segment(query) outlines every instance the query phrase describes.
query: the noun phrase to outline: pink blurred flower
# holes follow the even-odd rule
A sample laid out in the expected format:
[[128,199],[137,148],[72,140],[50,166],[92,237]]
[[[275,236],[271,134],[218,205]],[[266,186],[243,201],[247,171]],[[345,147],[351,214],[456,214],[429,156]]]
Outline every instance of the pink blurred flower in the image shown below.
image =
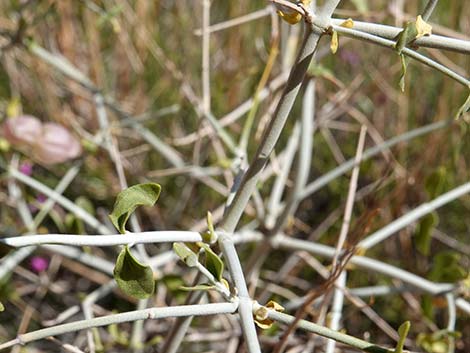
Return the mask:
[[33,116],[29,115],[24,115],[13,118],[10,118],[5,121],[4,126],[4,131],[5,137],[10,143],[14,145],[33,144],[37,141],[40,136],[42,128],[41,123],[38,119]]
[[81,155],[82,151],[81,145],[78,139],[71,134],[65,127],[56,123],[43,123],[33,116],[27,115],[7,119],[3,126],[5,138],[15,147],[33,158],[43,164],[53,164],[62,163],[66,161],[77,157]]
[[71,135],[67,129],[60,125],[55,123],[45,123],[43,126],[41,139],[36,143],[37,148],[35,156],[39,161],[45,164],[52,164],[61,163],[79,156],[82,152],[80,142],[72,135]]
[[32,176],[33,164],[29,162],[24,162],[22,163],[21,163],[18,169],[20,172],[28,176]]
[[39,273],[44,271],[47,270],[49,263],[47,259],[43,257],[39,256],[35,256],[31,258],[30,262],[31,270],[34,272]]

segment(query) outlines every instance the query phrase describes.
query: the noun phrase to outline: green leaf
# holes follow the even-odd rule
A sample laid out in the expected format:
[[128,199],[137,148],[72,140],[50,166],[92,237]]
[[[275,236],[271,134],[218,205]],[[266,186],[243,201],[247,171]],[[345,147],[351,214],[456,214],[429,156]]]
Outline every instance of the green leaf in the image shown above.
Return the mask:
[[454,251],[450,250],[448,251],[442,251],[435,255],[433,259],[433,266],[431,271],[429,274],[429,279],[438,282],[449,282],[453,283],[463,279],[467,276],[467,270],[460,265],[461,255]]
[[406,321],[398,328],[399,339],[395,348],[394,353],[403,353],[403,349],[405,341],[409,331],[410,327],[411,326],[410,321]]
[[118,285],[122,291],[131,296],[136,298],[143,299],[150,297],[154,293],[155,287],[155,283],[151,267],[141,264],[131,253],[128,246],[125,246],[118,256],[114,270],[114,277]]
[[87,198],[83,196],[79,196],[79,197],[75,199],[75,204],[80,207],[82,208],[90,214],[93,215],[95,215],[95,209],[93,203]]
[[212,219],[212,214],[208,210],[207,215],[207,220],[208,230],[204,232],[200,233],[202,238],[205,243],[209,243],[211,244],[216,242],[217,240],[217,235],[216,235]]
[[418,33],[416,26],[416,22],[414,21],[408,21],[405,26],[403,30],[398,34],[395,46],[396,51],[400,54],[405,47],[415,39]]
[[433,303],[433,296],[429,294],[423,294],[421,297],[421,309],[425,317],[432,321],[434,320],[435,311],[435,307]]
[[212,233],[214,233],[215,232],[213,224],[212,216],[211,212],[208,211],[207,214],[206,218],[208,226],[209,231]]
[[332,71],[326,67],[322,65],[317,63],[316,61],[312,61],[308,69],[308,74],[315,77],[322,77],[328,79],[332,79],[335,77]]
[[421,218],[421,219],[418,225],[415,236],[415,241],[417,249],[424,255],[428,256],[430,252],[431,239],[431,235],[432,231],[438,222],[438,217],[436,212],[433,212]]
[[203,283],[192,287],[180,286],[179,288],[180,290],[189,291],[207,290],[211,290],[216,288],[215,285],[207,284],[208,283]]
[[455,338],[461,337],[461,332],[442,330],[434,332],[430,333],[419,333],[416,340],[416,343],[427,352],[432,353],[446,353],[450,352],[450,346],[453,346],[453,342]]
[[115,342],[123,346],[128,346],[129,344],[129,340],[127,336],[127,332],[123,331],[120,330],[118,325],[116,324],[112,324],[108,326],[108,332],[112,338],[114,343]]
[[64,219],[64,223],[68,231],[72,233],[81,234],[85,234],[85,227],[83,221],[72,213],[68,213],[65,217]]
[[444,189],[446,178],[446,171],[445,167],[439,167],[439,168],[426,178],[425,184],[425,188],[430,198],[433,199],[442,193]]
[[173,249],[179,258],[184,262],[190,267],[193,267],[197,265],[198,261],[198,255],[188,248],[185,244],[181,243],[174,243],[173,245]]
[[218,255],[214,253],[210,246],[204,243],[200,243],[201,247],[205,250],[206,257],[205,266],[214,277],[220,282],[222,279],[222,277],[224,269],[224,264]]
[[415,19],[417,20],[408,21],[403,29],[397,36],[395,48],[400,55],[401,51],[409,44],[415,40],[421,37],[429,35],[432,33],[432,26],[425,22],[420,15]]
[[138,206],[153,206],[158,199],[161,191],[161,185],[154,183],[147,183],[145,184],[138,184],[130,187],[120,192],[118,195],[112,212],[109,216],[114,226],[118,229],[121,234],[125,234],[125,226],[129,217]]
[[0,312],[4,311],[5,309],[3,304],[2,303],[1,301],[0,304]]
[[171,293],[172,292],[179,290],[180,287],[184,285],[184,282],[181,276],[173,274],[170,274],[166,275],[160,279]]

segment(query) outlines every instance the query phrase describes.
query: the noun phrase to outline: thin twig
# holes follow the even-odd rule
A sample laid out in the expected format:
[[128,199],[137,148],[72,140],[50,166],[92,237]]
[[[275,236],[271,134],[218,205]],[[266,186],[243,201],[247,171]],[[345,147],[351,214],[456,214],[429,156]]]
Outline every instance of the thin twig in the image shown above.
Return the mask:
[[202,0],[202,90],[203,94],[202,99],[202,107],[204,114],[208,114],[211,110],[211,103],[210,80],[210,34],[209,30],[210,22],[210,12],[211,0]]
[[433,11],[439,0],[428,0],[427,4],[422,13],[422,15],[421,15],[424,21],[428,21]]
[[362,126],[357,147],[356,154],[354,160],[355,166],[353,169],[348,192],[345,208],[342,225],[336,246],[336,253],[331,265],[336,266],[337,260],[342,250],[346,240],[350,225],[352,212],[356,193],[359,173],[360,167],[359,163],[362,157],[363,150],[365,142],[366,133],[367,129],[365,126]]
[[[366,352],[375,353],[392,353],[393,350],[378,346],[371,343],[330,329],[305,320],[299,320],[296,325],[302,329],[334,340],[362,350]],[[276,310],[267,309],[267,314],[268,318],[290,325],[297,319],[293,316],[275,311]],[[253,306],[253,311],[256,312],[261,306],[258,304]]]
[[138,320],[155,319],[159,319],[169,317],[196,316],[206,316],[227,313],[234,313],[237,309],[239,303],[215,303],[213,304],[187,305],[168,307],[159,307],[121,313],[95,318],[88,320],[82,320],[55,326],[34,331],[19,335],[16,339],[0,344],[0,351],[18,345],[22,345],[51,336],[54,336],[77,331],[94,327],[100,327],[118,323],[131,322]]
[[470,193],[470,181],[443,194],[431,201],[424,203],[400,217],[386,226],[378,230],[363,240],[358,245],[358,247],[364,249],[368,249],[382,242],[387,238],[407,226],[411,224],[420,218],[432,212],[436,209],[443,206],[452,201]]
[[66,209],[75,214],[79,218],[102,234],[111,234],[110,230],[89,213],[85,210],[72,202],[63,196],[59,193],[51,189],[42,183],[18,171],[17,169],[9,168],[8,172],[10,176],[27,185],[37,190],[55,201]]
[[[215,24],[212,25],[207,28],[207,32],[212,33],[223,30],[227,29],[244,24],[248,22],[256,20],[261,18],[267,16],[273,12],[270,6],[268,6],[263,9],[252,12],[248,14]],[[198,29],[194,30],[194,34],[198,36],[203,35],[203,28]]]
[[198,242],[202,241],[201,233],[188,231],[152,231],[148,232],[134,233],[128,232],[124,238],[118,234],[106,235],[83,235],[61,234],[28,235],[6,238],[0,238],[0,243],[15,247],[28,246],[28,245],[55,244],[82,246],[109,246],[151,243],[172,242]]
[[[470,41],[454,38],[453,38],[432,34],[433,35],[421,37],[415,40],[413,44],[419,47],[432,48],[454,51],[464,54],[470,54]],[[354,29],[363,32],[381,37],[392,40],[404,29],[387,25],[358,21],[354,21]],[[333,25],[339,26],[346,21],[346,18],[335,18],[331,21]]]
[[[437,122],[421,127],[415,129],[394,137],[381,144],[365,150],[361,158],[361,162],[365,161],[378,154],[402,142],[405,142],[415,138],[446,127],[452,126],[454,119],[450,119]],[[313,194],[336,178],[352,169],[355,166],[354,157],[329,172],[324,174],[320,177],[307,185],[302,195],[302,199],[312,195]]]
[[[402,51],[403,54],[416,60],[436,70],[441,72],[451,78],[463,85],[469,88],[470,84],[470,81],[466,78],[451,70],[445,66],[411,49],[405,47]],[[339,33],[346,36],[356,39],[358,39],[374,43],[391,49],[395,49],[396,42],[373,35],[352,29],[336,25],[332,25],[333,29]]]

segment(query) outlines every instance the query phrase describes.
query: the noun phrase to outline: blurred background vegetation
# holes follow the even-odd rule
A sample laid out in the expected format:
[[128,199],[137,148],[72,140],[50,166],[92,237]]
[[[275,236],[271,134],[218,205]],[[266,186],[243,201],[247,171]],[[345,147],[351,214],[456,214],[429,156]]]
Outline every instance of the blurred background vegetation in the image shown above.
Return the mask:
[[[218,138],[196,134],[207,124],[197,115],[202,94],[201,72],[202,40],[196,31],[201,28],[202,6],[199,0],[149,1],[115,0],[38,1],[0,0],[0,118],[3,122],[17,114],[33,115],[43,122],[55,122],[67,128],[82,143],[83,153],[73,161],[51,165],[40,162],[27,152],[21,153],[3,137],[1,156],[2,171],[18,155],[18,167],[32,166],[28,172],[32,177],[53,188],[72,165],[81,163],[80,173],[63,195],[84,207],[104,223],[120,188],[113,162],[106,150],[93,142],[93,137],[100,129],[91,93],[31,52],[26,44],[31,40],[52,53],[62,55],[130,115],[144,119],[143,124],[164,142],[173,147],[187,164],[214,168],[214,178],[225,193],[231,186],[234,176],[227,170],[233,155],[225,151]],[[340,37],[339,51],[334,55],[330,54],[328,38],[322,40],[317,62],[310,70],[311,77],[316,79],[316,114],[313,159],[310,172],[311,181],[355,155],[359,126],[368,125],[367,147],[420,126],[451,118],[468,95],[468,90],[442,74],[415,62],[410,62],[403,94],[397,86],[401,70],[399,58],[393,51]],[[359,189],[371,186],[355,204],[352,228],[362,236],[385,225],[415,207],[469,180],[470,144],[468,125],[463,121],[403,144],[361,165]],[[288,57],[296,48],[285,38],[301,38],[302,27],[278,23],[277,17],[268,14],[256,20],[210,34],[211,113],[219,119],[253,96],[266,66],[273,42],[273,23],[280,26],[280,49],[268,82],[288,70]],[[129,185],[149,180],[162,184],[162,194],[156,208],[139,211],[139,219],[144,230],[189,229],[202,219],[208,210],[214,210],[225,202],[226,196],[187,173],[178,172],[128,125],[112,123],[112,132],[118,144]],[[454,282],[467,278],[470,265],[470,197],[466,196],[445,206],[424,222],[406,229],[370,251],[368,255],[435,281]],[[15,336],[27,306],[34,306],[26,330],[38,329],[44,320],[51,319],[108,280],[104,274],[84,274],[78,263],[42,250],[37,253],[58,263],[56,273],[46,275],[63,289],[51,289],[39,300],[32,284],[41,282],[26,260],[3,284],[0,299],[14,304],[0,317],[0,341]],[[447,307],[442,298],[411,293],[370,299],[368,303],[387,322],[395,328],[405,320],[412,320],[412,338],[431,339],[431,334],[447,326]],[[287,233],[305,238],[333,213],[331,226],[316,236],[317,241],[334,246],[341,225],[342,211],[349,185],[349,175],[344,175],[303,201]],[[335,16],[402,27],[404,23],[422,10],[426,1],[355,1],[341,1]],[[470,40],[470,1],[440,0],[431,19],[434,33]],[[3,173],[0,180],[0,235],[5,236],[19,235],[27,231],[8,189],[8,174]],[[57,204],[37,230],[42,233],[96,233]],[[213,1],[210,20],[213,24],[263,9],[269,4],[265,0]],[[374,342],[390,344],[390,339],[351,304],[344,311],[344,326],[352,335],[372,337]],[[470,56],[432,49],[421,49],[429,56],[468,78],[470,71]],[[248,147],[248,161],[253,155],[277,92],[271,92],[268,98],[260,103]],[[184,295],[173,288],[178,278],[173,266],[163,270],[159,286],[167,295],[159,295],[155,302],[167,305],[181,301]],[[393,283],[388,277],[362,271],[351,271],[347,284],[351,287]],[[470,350],[470,324],[467,316],[460,314],[457,327],[464,335],[457,343],[458,353]],[[103,312],[135,308],[127,299],[114,296],[99,303]],[[33,189],[19,184],[33,215],[40,209],[43,196]],[[285,146],[302,106],[299,98],[276,150],[280,152]],[[269,283],[269,271],[277,271],[291,254],[277,251],[265,268],[264,282]],[[321,277],[302,263],[297,274],[313,286],[322,283]],[[235,141],[239,141],[245,116],[226,127]],[[106,348],[125,351],[126,340],[120,342],[109,335]],[[161,326],[149,323],[147,340],[165,333]],[[260,185],[262,197],[268,199],[273,181],[272,177]],[[84,249],[112,260],[116,250]],[[285,284],[294,294],[303,295],[306,289]],[[123,118],[108,108],[109,119],[115,123]],[[248,258],[252,247],[241,247],[241,258]],[[439,353],[438,348],[420,345],[414,348]],[[162,246],[148,246],[148,253],[155,254],[162,250]],[[121,334],[126,336],[129,330],[123,325]],[[195,95],[186,94],[188,84]],[[209,348],[201,346],[195,352]]]

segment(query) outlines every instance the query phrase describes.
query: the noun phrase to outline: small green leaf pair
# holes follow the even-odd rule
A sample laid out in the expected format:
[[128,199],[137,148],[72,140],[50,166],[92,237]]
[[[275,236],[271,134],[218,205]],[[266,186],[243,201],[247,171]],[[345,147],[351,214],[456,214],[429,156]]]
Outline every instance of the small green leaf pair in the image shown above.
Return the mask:
[[[205,266],[209,272],[213,275],[216,280],[221,282],[224,269],[224,264],[218,255],[212,250],[208,244],[200,242],[196,243],[199,248],[203,248],[205,252]],[[193,251],[186,245],[182,243],[173,243],[173,249],[178,256],[184,263],[190,267],[195,267],[199,261],[198,257],[198,253]]]
[[[224,264],[218,255],[212,250],[208,244],[201,242],[197,242],[195,247],[194,244],[174,243],[173,246],[174,251],[183,262],[190,267],[196,267],[199,261],[199,250],[200,248],[204,249],[205,255],[205,268],[213,275],[215,280],[224,284],[227,288],[229,287],[227,281],[223,278]],[[215,289],[216,285],[203,283],[192,287],[181,286],[180,289],[189,291],[198,290],[208,290]],[[209,212],[208,217],[209,230],[206,234],[209,238],[213,238],[211,234],[215,235],[215,234]],[[194,251],[190,249],[194,248]]]
[[[114,270],[114,277],[118,285],[124,293],[133,297],[140,299],[144,299],[150,297],[155,292],[155,282],[153,276],[153,272],[150,266],[140,263],[132,254],[127,244],[121,251],[117,258]],[[120,192],[117,197],[110,218],[114,226],[118,229],[121,234],[126,234],[125,226],[129,218],[138,206],[153,206],[159,197],[161,189],[160,185],[152,183],[134,185]]]
[[[199,258],[199,249],[202,248],[205,252],[205,267],[214,277],[219,282],[225,281],[222,276],[224,271],[224,264],[218,255],[214,253],[209,244],[217,241],[217,237],[213,224],[212,215],[209,211],[207,214],[207,220],[208,230],[200,235],[204,242],[198,242],[194,244],[173,243],[173,247],[174,251],[183,262],[190,267],[198,266]],[[208,284],[201,284],[194,287],[182,287],[183,290],[204,290],[213,289],[215,286]]]

